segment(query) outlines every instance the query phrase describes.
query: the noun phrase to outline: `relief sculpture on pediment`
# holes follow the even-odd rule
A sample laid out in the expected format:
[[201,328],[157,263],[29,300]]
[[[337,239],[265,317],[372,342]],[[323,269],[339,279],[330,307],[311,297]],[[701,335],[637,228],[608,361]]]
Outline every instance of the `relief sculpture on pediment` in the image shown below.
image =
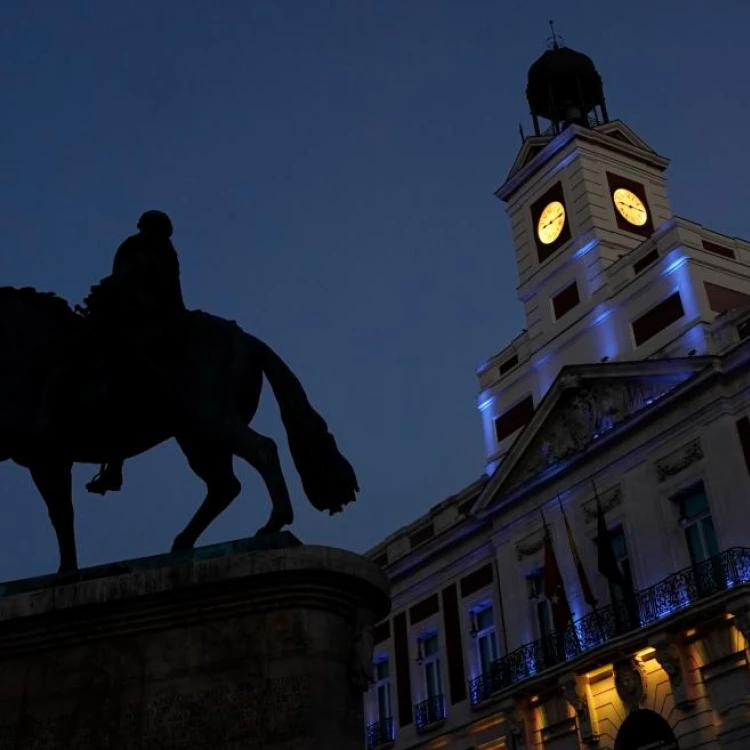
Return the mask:
[[653,382],[642,380],[619,381],[615,379],[588,384],[581,382],[562,396],[545,423],[533,439],[520,463],[512,473],[508,486],[514,486],[568,457],[580,452],[605,433],[647,406],[670,389],[673,384],[660,380]]

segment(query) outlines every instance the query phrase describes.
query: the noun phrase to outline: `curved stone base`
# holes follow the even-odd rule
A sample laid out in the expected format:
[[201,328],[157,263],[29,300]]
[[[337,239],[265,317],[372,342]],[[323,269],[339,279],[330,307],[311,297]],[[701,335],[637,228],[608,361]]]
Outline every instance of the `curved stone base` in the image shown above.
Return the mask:
[[371,625],[389,612],[388,583],[379,569],[356,554],[324,547],[288,546],[290,535],[279,535],[279,549],[252,550],[250,541],[201,549],[179,557],[160,556],[82,572],[78,579],[58,586],[44,579],[4,585],[0,599],[0,750],[278,750],[354,749],[363,747],[362,694],[372,653]]

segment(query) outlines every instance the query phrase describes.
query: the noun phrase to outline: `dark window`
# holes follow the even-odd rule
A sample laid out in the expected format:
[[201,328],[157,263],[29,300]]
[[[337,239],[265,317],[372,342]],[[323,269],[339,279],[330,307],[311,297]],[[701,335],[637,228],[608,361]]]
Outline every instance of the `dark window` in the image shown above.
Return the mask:
[[708,299],[710,309],[717,313],[722,313],[728,310],[738,307],[742,307],[750,303],[750,296],[741,292],[729,289],[725,287],[708,282],[704,283]]
[[632,327],[636,346],[640,345],[651,338],[684,315],[684,311],[678,291],[667,298],[632,323]]
[[518,358],[516,354],[512,356],[499,365],[499,373],[502,375],[508,372],[514,368],[518,365]]
[[576,282],[574,282],[555,295],[552,300],[555,317],[557,320],[580,303],[580,299]]
[[736,422],[737,430],[748,473],[750,473],[750,419],[747,417],[743,417]]
[[430,523],[421,528],[410,535],[410,546],[413,548],[426,541],[434,536],[434,525],[431,521]]
[[437,593],[432,595],[410,608],[410,623],[413,625],[423,620],[439,611],[439,602]]
[[702,241],[703,249],[707,251],[727,258],[734,259],[736,258],[735,254],[733,250],[708,241]]
[[374,626],[374,644],[376,645],[390,638],[390,620],[386,620]]
[[745,320],[737,326],[737,330],[740,341],[744,340],[750,336],[750,320]]
[[473,572],[461,579],[460,586],[462,598],[468,596],[482,588],[492,583],[493,578],[492,564],[488,564]]
[[681,495],[679,499],[682,526],[685,532],[686,541],[692,564],[696,565],[719,554],[718,542],[704,485],[701,481],[692,490]]
[[498,443],[528,423],[534,414],[533,398],[529,396],[517,404],[498,417],[495,421],[496,434]]
[[646,254],[641,258],[633,264],[633,269],[636,274],[640,273],[642,271],[658,259],[658,251],[654,249]]
[[[615,559],[624,579],[627,590],[633,592],[633,586],[632,573],[626,541],[622,526],[618,526],[610,531],[610,537],[612,549],[614,553]],[[624,602],[626,591],[620,584],[610,581],[609,583],[611,602]]]

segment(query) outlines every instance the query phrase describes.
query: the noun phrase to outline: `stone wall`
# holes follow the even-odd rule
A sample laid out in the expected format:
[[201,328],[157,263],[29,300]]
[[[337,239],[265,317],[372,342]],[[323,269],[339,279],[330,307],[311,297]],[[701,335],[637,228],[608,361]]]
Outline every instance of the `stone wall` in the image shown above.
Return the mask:
[[49,582],[34,589],[33,582],[6,586],[0,601],[0,750],[311,750],[326,747],[351,749],[363,747],[362,688],[366,685],[372,652],[371,623],[388,612],[388,584],[378,569],[355,554],[330,548],[301,546],[257,551],[226,550],[213,557],[200,550],[178,559],[165,557],[137,561],[96,577],[85,573],[77,580],[59,585]]

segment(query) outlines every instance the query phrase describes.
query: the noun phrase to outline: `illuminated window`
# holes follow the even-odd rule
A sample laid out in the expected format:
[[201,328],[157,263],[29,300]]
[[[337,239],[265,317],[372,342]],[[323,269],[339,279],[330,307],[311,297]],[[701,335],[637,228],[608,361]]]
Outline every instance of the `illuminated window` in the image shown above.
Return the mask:
[[696,565],[719,554],[718,542],[704,485],[700,483],[678,497],[681,516],[681,525],[685,532],[686,541],[692,564]]
[[477,660],[482,674],[487,676],[490,672],[490,665],[498,659],[497,641],[492,606],[486,605],[471,612],[472,628],[471,634],[476,640]]

